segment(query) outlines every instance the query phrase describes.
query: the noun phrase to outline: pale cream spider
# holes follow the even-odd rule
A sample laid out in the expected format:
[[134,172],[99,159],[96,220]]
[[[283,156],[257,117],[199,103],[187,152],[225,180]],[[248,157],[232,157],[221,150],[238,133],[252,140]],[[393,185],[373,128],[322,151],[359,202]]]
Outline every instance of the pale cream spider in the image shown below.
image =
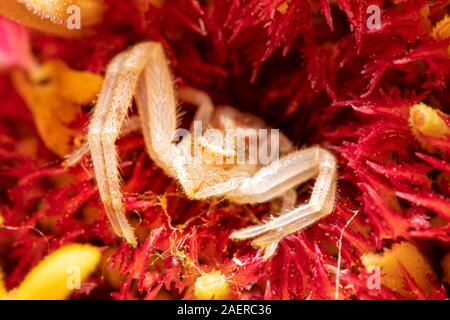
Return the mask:
[[[178,119],[176,95],[168,61],[160,44],[155,42],[147,42],[138,44],[114,57],[108,66],[103,86],[89,125],[86,145],[68,157],[66,164],[70,166],[78,162],[86,153],[90,152],[99,193],[107,215],[115,232],[133,246],[137,245],[134,232],[126,219],[115,145],[115,141],[120,136],[141,127],[148,155],[165,173],[179,182],[186,195],[192,199],[208,199],[214,197],[222,197],[238,204],[252,204],[265,202],[279,197],[282,201],[281,213],[267,222],[235,231],[230,235],[232,239],[241,240],[254,238],[252,245],[264,249],[264,258],[269,258],[276,250],[279,242],[286,236],[309,226],[333,211],[337,181],[337,165],[335,157],[329,151],[317,146],[295,151],[286,136],[280,135],[280,157],[267,165],[234,163],[221,164],[208,158],[196,159],[189,150],[193,143],[200,145],[212,155],[234,156],[237,150],[224,150],[222,145],[216,146],[213,142],[190,138],[174,143]],[[178,91],[181,99],[198,107],[194,118],[217,129],[234,128],[265,127],[264,122],[258,118],[229,107],[214,108],[209,96],[198,90],[185,88]],[[317,176],[309,202],[295,207],[296,197],[295,187],[311,179]],[[140,117],[126,118],[134,95]]]

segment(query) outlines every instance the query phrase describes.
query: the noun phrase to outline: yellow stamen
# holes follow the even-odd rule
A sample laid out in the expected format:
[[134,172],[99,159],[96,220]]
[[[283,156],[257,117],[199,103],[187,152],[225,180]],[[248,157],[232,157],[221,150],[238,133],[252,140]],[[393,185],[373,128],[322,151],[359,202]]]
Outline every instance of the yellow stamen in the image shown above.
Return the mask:
[[437,138],[445,137],[446,135],[450,135],[450,128],[443,119],[442,117],[444,114],[440,111],[429,106],[423,103],[419,103],[411,107],[410,111],[409,120],[412,131],[416,138],[421,144],[424,148],[430,151],[433,151],[431,146],[428,145],[426,141],[422,137],[422,135]]
[[222,300],[230,298],[230,290],[227,279],[221,271],[217,270],[209,273],[204,274],[197,278],[194,287],[194,294],[196,299],[203,300]]
[[289,5],[291,1],[292,0],[288,0],[284,2],[277,8],[277,11],[281,12],[279,13],[285,14],[287,11],[289,7]]
[[[445,16],[442,20],[437,23],[433,29],[431,35],[435,40],[444,40],[449,38],[450,36],[450,16]],[[450,45],[447,50],[447,51],[450,56]]]
[[437,40],[444,40],[450,37],[450,16],[446,16],[436,24],[433,29],[431,34],[434,39]]

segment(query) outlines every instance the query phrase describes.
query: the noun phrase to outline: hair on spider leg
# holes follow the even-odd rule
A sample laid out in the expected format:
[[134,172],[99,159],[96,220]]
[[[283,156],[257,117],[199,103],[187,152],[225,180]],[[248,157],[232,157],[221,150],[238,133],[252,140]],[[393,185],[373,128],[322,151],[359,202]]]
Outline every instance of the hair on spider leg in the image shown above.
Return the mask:
[[337,245],[338,249],[338,257],[336,271],[335,292],[335,300],[338,300],[339,298],[340,276],[341,274],[341,269],[342,249],[342,242],[344,235],[345,231],[350,224],[358,214],[359,212],[360,211],[356,210],[352,217],[349,219],[341,230]]
[[181,127],[183,121],[185,116],[187,113],[187,111],[183,109],[182,104],[183,103],[179,103],[177,107],[176,108],[176,127],[179,128]]

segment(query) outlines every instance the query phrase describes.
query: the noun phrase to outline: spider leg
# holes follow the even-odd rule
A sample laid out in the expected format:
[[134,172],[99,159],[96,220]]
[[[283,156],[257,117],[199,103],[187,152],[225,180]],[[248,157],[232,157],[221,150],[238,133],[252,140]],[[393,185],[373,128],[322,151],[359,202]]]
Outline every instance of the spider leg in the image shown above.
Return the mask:
[[[258,172],[254,177],[250,178],[248,184],[256,188],[245,199],[254,201],[267,199],[271,196],[278,196],[281,190],[292,187],[294,183],[298,184],[312,178],[313,173],[319,172],[309,202],[296,208],[291,211],[273,219],[267,223],[238,230],[232,233],[230,237],[236,240],[240,240],[258,237],[251,244],[265,249],[265,258],[269,258],[275,251],[277,247],[277,243],[286,236],[295,232],[302,230],[332,212],[334,206],[336,187],[337,164],[334,156],[326,150],[318,147],[315,147],[298,151],[294,154],[300,155],[295,162],[297,167],[296,170],[297,176],[292,172],[293,166],[292,162],[284,160],[292,155],[281,158],[279,162],[285,162],[285,167],[281,166],[277,163],[261,169],[263,176],[258,176]],[[276,175],[280,176],[285,180],[279,179],[269,184],[267,183]],[[298,161],[301,159],[304,161],[308,159],[310,160],[305,162]],[[256,176],[257,182],[252,181]],[[262,181],[267,182],[261,186]],[[311,157],[314,153],[316,157]],[[270,168],[273,170],[264,170]]]
[[[176,148],[172,141],[176,133],[177,119],[176,101],[173,83],[169,66],[162,47],[159,43],[147,42],[136,45],[128,50],[119,54],[112,60],[107,69],[103,86],[88,129],[88,148],[83,146],[67,159],[66,165],[73,165],[79,161],[89,149],[91,155],[100,196],[108,217],[116,234],[124,238],[133,246],[137,245],[133,230],[126,219],[115,147],[115,142],[120,134],[124,135],[141,127],[147,151],[154,162],[168,174],[172,176],[176,175],[173,165],[173,161],[176,157]],[[212,103],[207,95],[192,89],[188,89],[181,93],[188,99],[199,105],[198,119],[208,120],[212,112]],[[126,122],[127,114],[134,92],[140,120],[134,119]]]
[[[138,82],[136,94],[136,100],[141,122],[142,130],[148,154],[158,166],[165,170],[168,175],[174,177],[178,176],[174,163],[174,161],[179,153],[177,148],[173,143],[177,130],[177,122],[178,118],[175,92],[169,65],[161,45],[153,43],[151,51],[151,59],[152,63],[147,64],[142,73]],[[179,91],[180,98],[185,101],[197,106],[197,110],[195,114],[194,119],[205,123],[209,122],[214,110],[213,104],[209,96],[205,92],[188,87],[182,87]]]
[[[194,121],[200,121],[205,124],[209,123],[214,111],[214,106],[209,95],[200,90],[189,87],[183,87],[178,90],[179,98],[184,101],[192,104],[198,107],[194,116]],[[64,167],[69,168],[78,164],[83,158],[89,154],[89,147],[87,142],[85,142],[77,149],[67,156],[64,162]],[[141,129],[141,125],[139,116],[133,115],[126,119],[120,131],[120,137],[124,137],[131,133]]]
[[152,160],[169,175],[174,177],[175,173],[172,166],[173,160],[175,153],[175,145],[172,143],[176,133],[177,127],[177,104],[174,86],[168,61],[164,53],[163,47],[158,43],[147,43],[147,49],[150,54],[149,61],[143,69],[138,82],[135,97],[141,124],[143,136],[147,151]]
[[152,43],[141,43],[115,56],[108,66],[103,86],[88,129],[88,142],[98,188],[103,205],[112,227],[116,234],[122,237],[131,245],[136,246],[137,242],[133,231],[126,218],[120,179],[118,168],[118,163],[115,146],[115,142],[119,135],[121,126],[126,118],[139,78],[144,68],[152,67],[160,61],[153,62],[154,48],[159,48],[159,45]]
[[333,211],[335,198],[336,189],[337,185],[335,180],[330,190],[330,194],[324,204],[321,210],[315,210],[307,204],[300,206],[296,209],[298,214],[297,219],[285,227],[283,227],[269,231],[253,240],[252,245],[260,248],[264,248],[264,259],[270,258],[275,252],[279,243],[282,239],[290,234],[303,230],[316,222]]
[[308,181],[319,173],[319,160],[322,148],[317,147],[312,147],[293,152],[274,161],[268,165],[260,169],[252,176],[243,181],[238,189],[231,195],[230,199],[236,203],[245,204],[251,203],[252,204],[265,202],[282,195],[289,190],[304,182]]
[[199,121],[205,124],[209,123],[213,115],[214,111],[214,106],[212,101],[208,94],[200,90],[195,89],[191,87],[181,87],[178,92],[180,99],[193,105],[198,107],[197,108],[191,127],[191,130],[193,130],[194,122]]
[[[63,165],[66,168],[70,168],[78,164],[83,158],[89,154],[89,146],[87,142],[85,142],[77,149],[70,154],[66,156]],[[139,130],[141,126],[140,125],[140,121],[138,116],[133,115],[126,119],[120,131],[120,137],[124,137],[131,133]]]
[[[336,183],[335,180],[329,189],[329,194],[326,198],[321,209],[320,209],[309,201],[309,203],[301,205],[289,213],[293,216],[297,215],[291,223],[287,224],[283,221],[276,222],[277,218],[268,223],[272,223],[272,230],[260,236],[253,240],[252,244],[256,246],[263,247],[267,246],[271,242],[278,241],[292,233],[305,229],[307,227],[323,217],[329,214],[333,211],[336,191]],[[279,222],[282,226],[280,227],[276,226]]]

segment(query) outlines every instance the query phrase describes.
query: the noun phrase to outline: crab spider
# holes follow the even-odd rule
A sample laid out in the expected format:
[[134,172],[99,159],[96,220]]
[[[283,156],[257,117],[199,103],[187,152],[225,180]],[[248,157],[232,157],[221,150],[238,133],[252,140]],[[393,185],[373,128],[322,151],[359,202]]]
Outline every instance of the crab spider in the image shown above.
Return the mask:
[[[284,135],[280,135],[279,146],[281,157],[266,165],[231,162],[220,163],[209,157],[194,157],[190,149],[193,144],[198,146],[209,155],[232,157],[238,150],[225,147],[205,138],[185,137],[178,143],[173,142],[177,131],[177,101],[168,61],[160,44],[152,41],[138,44],[114,57],[108,66],[103,87],[88,127],[87,145],[70,156],[66,163],[73,166],[85,153],[90,152],[99,193],[107,215],[115,232],[133,246],[137,244],[133,231],[126,218],[115,146],[115,142],[119,135],[141,128],[147,151],[154,163],[179,182],[186,195],[192,199],[206,199],[214,197],[222,197],[238,204],[252,204],[265,202],[279,197],[282,201],[281,213],[267,222],[235,231],[229,236],[235,240],[253,239],[252,244],[264,250],[264,257],[269,258],[275,251],[279,243],[284,237],[307,227],[332,212],[335,200],[337,173],[336,159],[329,151],[317,146],[295,151],[292,144]],[[209,97],[203,92],[188,88],[183,88],[178,92],[181,99],[198,107],[194,119],[220,130],[246,128],[262,128],[267,127],[261,119],[229,107],[214,107]],[[311,179],[317,177],[309,202],[296,206],[295,187]],[[134,94],[140,119],[126,117]],[[267,145],[268,141],[259,141],[259,145]]]

